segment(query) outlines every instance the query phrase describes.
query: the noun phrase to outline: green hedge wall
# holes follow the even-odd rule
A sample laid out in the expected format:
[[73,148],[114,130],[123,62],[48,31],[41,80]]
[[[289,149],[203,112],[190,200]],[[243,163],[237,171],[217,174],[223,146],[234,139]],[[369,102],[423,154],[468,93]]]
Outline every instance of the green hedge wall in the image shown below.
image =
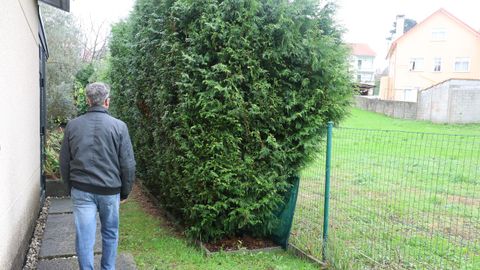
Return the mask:
[[113,92],[112,109],[115,114],[127,122],[133,137],[139,175],[153,193],[157,195],[166,208],[182,220],[191,236],[206,241],[247,233],[256,236],[268,235],[278,222],[274,213],[283,203],[284,194],[290,186],[287,177],[296,174],[314,155],[328,120],[338,121],[345,115],[351,96],[350,78],[347,69],[347,49],[341,41],[341,30],[332,19],[336,7],[330,4],[317,5],[315,0],[291,1],[283,0],[182,0],[178,1],[156,0],[138,0],[129,19],[114,26],[111,44],[111,67],[110,74]]

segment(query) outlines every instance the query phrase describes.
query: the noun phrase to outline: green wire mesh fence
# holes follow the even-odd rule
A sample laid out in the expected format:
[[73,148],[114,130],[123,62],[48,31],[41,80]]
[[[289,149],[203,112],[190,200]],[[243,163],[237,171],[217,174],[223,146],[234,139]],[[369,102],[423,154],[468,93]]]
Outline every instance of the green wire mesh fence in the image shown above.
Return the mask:
[[[325,256],[331,269],[480,269],[480,136],[451,135],[343,128],[334,128],[331,167],[329,232]],[[311,166],[302,172],[296,210],[290,243],[318,259],[322,259],[323,209],[325,174],[325,155],[321,154]]]

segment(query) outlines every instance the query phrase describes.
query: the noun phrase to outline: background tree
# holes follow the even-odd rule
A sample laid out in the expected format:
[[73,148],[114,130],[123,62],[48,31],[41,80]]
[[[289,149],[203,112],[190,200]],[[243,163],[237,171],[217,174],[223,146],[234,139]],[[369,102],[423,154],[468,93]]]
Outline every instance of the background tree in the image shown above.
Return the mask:
[[[64,125],[69,119],[85,112],[87,108],[85,86],[93,80],[101,80],[105,81],[107,68],[106,62],[107,48],[106,44],[107,40],[106,35],[102,34],[106,25],[91,33],[83,31],[71,13],[67,13],[40,3],[40,8],[45,28],[49,50],[49,57],[46,68],[47,108],[48,131],[47,136],[45,170],[48,178],[59,178],[58,155],[63,134],[63,130],[57,127]],[[89,37],[94,37],[94,52],[88,59],[84,58],[91,47],[88,41]]]
[[[418,23],[415,20],[407,18],[405,18],[404,23],[404,33],[406,33]],[[397,21],[393,22],[392,28],[389,32],[390,34],[390,36],[386,38],[387,40],[391,41],[395,35],[396,33],[396,29]]]
[[41,4],[41,11],[44,21],[47,38],[49,42],[49,58],[47,64],[47,116],[50,128],[63,124],[73,117],[85,112],[87,108],[85,97],[85,88],[87,84],[95,80],[101,80],[105,81],[108,77],[106,73],[108,68],[106,59],[108,54],[108,46],[107,46],[109,31],[108,26],[104,23],[97,25],[90,21],[89,27],[81,26],[71,13],[67,13],[49,6]]
[[112,104],[114,113],[128,123],[135,145],[139,174],[151,191],[156,194],[168,210],[181,219],[191,236],[207,241],[244,233],[260,236],[268,235],[278,223],[275,213],[284,203],[285,194],[291,186],[288,177],[296,174],[315,155],[328,120],[339,121],[345,115],[352,92],[347,60],[348,50],[341,40],[341,31],[333,19],[336,6],[313,0],[292,1],[284,0],[178,0],[138,0],[130,18],[114,27],[111,43],[111,78],[114,100]]
[[110,28],[106,21],[103,21],[99,23],[95,23],[91,17],[89,23],[83,23],[80,28],[81,28],[83,33],[82,40],[82,60],[84,63],[93,64],[103,59],[107,56],[108,48],[108,43],[110,32]]
[[108,63],[108,55],[102,58],[96,59],[92,62],[88,63],[84,63],[81,69],[76,73],[74,83],[74,102],[76,109],[78,115],[85,113],[88,109],[88,105],[86,101],[86,94],[85,90],[87,85],[92,82],[101,81],[109,84],[109,79],[108,72],[109,68]]
[[75,75],[82,66],[81,57],[80,59],[82,49],[81,42],[78,37],[82,35],[73,16],[69,13],[54,8],[47,5],[41,4],[40,7],[48,42],[49,56],[46,67],[47,105],[47,117],[50,128],[62,123],[66,123],[67,120],[76,115],[76,110],[73,97],[74,89],[74,79]]
[[78,115],[86,112],[88,108],[86,101],[86,94],[85,89],[88,84],[97,81],[108,82],[109,79],[107,74],[108,70],[108,43],[110,32],[110,28],[104,20],[100,23],[95,23],[91,17],[90,21],[81,25],[80,30],[81,28],[83,33],[82,40],[82,55],[81,57],[83,65],[82,67],[75,76],[75,84],[74,99]]

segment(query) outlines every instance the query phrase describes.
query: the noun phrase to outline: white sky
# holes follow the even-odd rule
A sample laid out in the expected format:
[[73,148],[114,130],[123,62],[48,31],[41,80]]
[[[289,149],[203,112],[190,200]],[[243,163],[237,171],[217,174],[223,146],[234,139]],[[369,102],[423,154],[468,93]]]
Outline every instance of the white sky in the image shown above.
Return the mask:
[[122,18],[126,18],[133,7],[134,0],[71,0],[70,12],[82,21],[87,21],[88,23],[91,17],[93,21],[100,23],[104,21],[110,24],[118,21]]
[[377,53],[376,60],[376,68],[382,68],[385,63],[385,58],[388,48],[388,43],[385,38],[388,36],[397,15],[402,14],[407,18],[414,19],[419,23],[431,14],[441,8],[445,9],[464,22],[475,29],[480,30],[480,0],[373,0],[337,0],[339,7],[337,14],[337,21],[342,25],[346,27],[348,32],[344,36],[345,42],[362,43],[367,43]]
[[90,49],[91,48],[100,49],[110,33],[111,29],[111,25],[128,16],[130,11],[133,9],[134,0],[71,0],[70,11],[78,21],[82,30],[86,35],[86,42]]
[[[385,58],[388,47],[388,43],[386,38],[392,28],[392,24],[397,14],[403,14],[407,18],[415,19],[418,23],[440,8],[445,9],[475,29],[480,30],[480,0],[336,0],[339,6],[337,14],[337,21],[347,29],[347,33],[343,36],[346,42],[363,43],[367,43],[377,53],[376,62],[376,68],[382,68],[385,63]],[[71,12],[84,24],[88,24],[92,21],[98,24],[104,22],[108,25],[128,16],[133,7],[135,0],[71,0]]]

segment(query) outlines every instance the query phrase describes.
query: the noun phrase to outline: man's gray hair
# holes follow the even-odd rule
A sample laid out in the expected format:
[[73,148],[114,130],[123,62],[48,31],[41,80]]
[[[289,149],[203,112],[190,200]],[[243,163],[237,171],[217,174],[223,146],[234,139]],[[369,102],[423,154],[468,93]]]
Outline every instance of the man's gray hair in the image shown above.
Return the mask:
[[110,86],[104,83],[100,82],[96,82],[94,83],[88,84],[86,88],[86,95],[90,102],[90,107],[97,106],[102,106],[105,100],[109,97],[110,87]]

